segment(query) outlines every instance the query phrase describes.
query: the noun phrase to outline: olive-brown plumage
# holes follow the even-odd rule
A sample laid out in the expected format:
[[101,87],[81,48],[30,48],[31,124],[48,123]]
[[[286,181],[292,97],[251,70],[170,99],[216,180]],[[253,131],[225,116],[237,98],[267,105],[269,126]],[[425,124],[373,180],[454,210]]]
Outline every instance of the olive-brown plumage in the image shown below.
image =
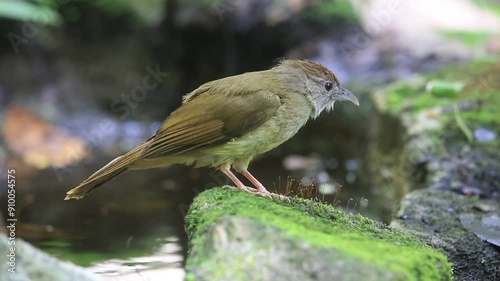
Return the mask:
[[[66,199],[80,199],[94,189],[118,175],[130,170],[145,169],[157,167],[165,167],[176,163],[193,164],[197,167],[210,166],[221,170],[234,182],[239,189],[267,196],[273,195],[246,170],[253,156],[269,151],[292,137],[311,118],[315,118],[325,109],[332,110],[336,100],[347,100],[359,105],[357,98],[347,90],[341,87],[338,80],[332,72],[320,64],[306,60],[283,60],[272,69],[256,72],[252,72],[208,82],[185,96],[182,105],[168,116],[156,133],[139,146],[124,155],[118,157],[92,175],[78,186],[67,192]],[[231,171],[232,167],[251,181],[256,189],[245,186]]]

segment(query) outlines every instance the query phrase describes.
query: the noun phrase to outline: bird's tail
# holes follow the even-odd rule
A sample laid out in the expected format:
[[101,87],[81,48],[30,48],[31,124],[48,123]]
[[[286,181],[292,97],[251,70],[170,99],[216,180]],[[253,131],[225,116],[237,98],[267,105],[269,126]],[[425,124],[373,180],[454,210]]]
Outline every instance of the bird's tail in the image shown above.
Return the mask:
[[131,151],[123,155],[116,158],[100,169],[76,187],[68,191],[65,200],[76,199],[80,199],[82,198],[96,188],[107,182],[117,176],[124,173],[130,169],[130,165],[136,160],[138,159],[142,151],[147,143],[143,143]]

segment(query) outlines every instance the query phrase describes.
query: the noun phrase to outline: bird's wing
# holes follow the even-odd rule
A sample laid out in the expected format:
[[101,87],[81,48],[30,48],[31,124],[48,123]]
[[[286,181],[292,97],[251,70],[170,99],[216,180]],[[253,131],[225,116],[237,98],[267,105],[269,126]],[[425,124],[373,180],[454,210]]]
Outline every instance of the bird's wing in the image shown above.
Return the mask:
[[196,93],[196,98],[190,99],[184,103],[166,119],[155,135],[148,140],[150,144],[142,151],[141,159],[152,159],[175,155],[190,151],[194,149],[210,147],[226,142],[253,130],[271,118],[281,104],[279,96],[261,89],[243,94],[226,95],[219,92],[214,92],[208,87],[204,87],[201,93]]

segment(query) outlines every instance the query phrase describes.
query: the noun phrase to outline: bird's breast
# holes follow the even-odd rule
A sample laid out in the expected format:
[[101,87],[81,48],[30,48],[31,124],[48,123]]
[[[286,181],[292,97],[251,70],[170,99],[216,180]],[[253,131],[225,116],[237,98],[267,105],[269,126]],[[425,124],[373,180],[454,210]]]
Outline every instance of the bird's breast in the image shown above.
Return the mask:
[[252,156],[266,152],[278,146],[292,137],[297,133],[299,129],[305,125],[311,113],[311,107],[307,99],[301,94],[291,94],[282,99],[282,105],[276,111],[273,116],[257,128],[240,137],[235,138],[223,146],[224,150],[228,150],[235,154],[248,155]]

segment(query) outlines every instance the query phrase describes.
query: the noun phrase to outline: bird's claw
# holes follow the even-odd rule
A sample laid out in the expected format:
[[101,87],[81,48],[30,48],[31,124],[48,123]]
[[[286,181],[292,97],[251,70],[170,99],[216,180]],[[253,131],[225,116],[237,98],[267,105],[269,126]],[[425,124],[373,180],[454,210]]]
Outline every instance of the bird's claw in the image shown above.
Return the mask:
[[286,199],[286,201],[290,201],[290,198],[284,195],[279,194],[275,193],[270,193],[270,194],[273,199],[277,199],[285,201]]
[[241,190],[246,192],[253,193],[258,192],[258,190],[254,188],[246,186],[240,187],[228,185],[225,185],[221,187],[223,188],[227,188],[235,190]]
[[284,200],[288,200],[290,199],[286,196],[275,193],[270,192],[266,190],[264,191],[260,191],[252,192],[253,194],[258,195],[264,197],[275,199]]
[[239,190],[247,192],[256,195],[268,198],[283,200],[289,200],[289,197],[275,193],[270,192],[266,190],[260,191],[258,189],[246,186],[242,187],[233,186],[229,185],[225,185],[221,187],[223,188],[227,188],[235,190]]

